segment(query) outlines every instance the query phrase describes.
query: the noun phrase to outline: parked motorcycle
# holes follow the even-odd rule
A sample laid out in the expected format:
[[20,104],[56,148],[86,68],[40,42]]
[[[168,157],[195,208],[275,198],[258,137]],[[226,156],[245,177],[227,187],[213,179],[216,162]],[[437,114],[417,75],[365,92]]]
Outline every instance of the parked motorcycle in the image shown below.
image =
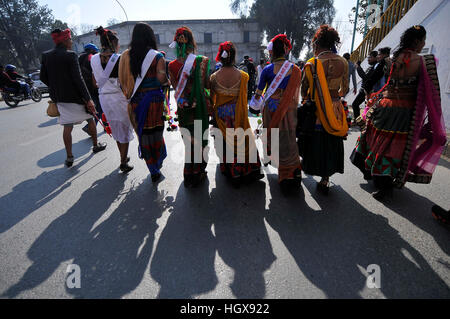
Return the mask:
[[10,107],[16,107],[20,102],[31,99],[35,102],[40,102],[42,99],[42,94],[39,88],[35,87],[33,82],[30,77],[27,77],[25,81],[30,87],[31,94],[30,97],[26,98],[24,93],[20,92],[21,93],[15,93],[17,92],[13,89],[5,88],[1,89],[0,87],[0,90],[2,97],[6,104]]

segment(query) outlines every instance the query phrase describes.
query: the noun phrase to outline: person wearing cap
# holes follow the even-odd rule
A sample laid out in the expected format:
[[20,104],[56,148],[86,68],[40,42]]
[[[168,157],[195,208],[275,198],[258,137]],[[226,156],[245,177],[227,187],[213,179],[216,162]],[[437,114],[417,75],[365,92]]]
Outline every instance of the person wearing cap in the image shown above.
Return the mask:
[[[79,62],[83,78],[85,82],[92,99],[94,102],[97,113],[97,117],[100,119],[103,113],[100,102],[99,97],[99,92],[96,84],[93,78],[93,74],[91,66],[91,60],[93,56],[99,52],[98,48],[94,43],[89,43],[84,46],[84,51],[79,57]],[[88,127],[87,125],[83,127],[83,131],[89,134]],[[97,119],[94,119],[96,124],[98,123]]]
[[249,74],[248,93],[248,100],[250,100],[252,96],[255,89],[256,73],[256,69],[252,61],[253,61],[247,54],[245,57],[244,55],[244,59],[245,60],[240,63],[239,69],[244,71]]
[[95,105],[90,95],[82,76],[78,60],[77,55],[72,49],[72,42],[70,29],[63,30],[57,29],[50,33],[55,44],[55,48],[42,54],[40,77],[41,81],[49,87],[51,100],[56,104],[60,114],[58,123],[64,127],[63,138],[67,154],[67,158],[65,163],[67,167],[71,167],[74,162],[74,157],[72,151],[72,132],[74,124],[80,124],[84,121],[88,121],[88,125],[93,144],[93,153],[97,153],[106,149],[106,143],[99,143],[97,140],[97,133],[93,115],[95,112]]

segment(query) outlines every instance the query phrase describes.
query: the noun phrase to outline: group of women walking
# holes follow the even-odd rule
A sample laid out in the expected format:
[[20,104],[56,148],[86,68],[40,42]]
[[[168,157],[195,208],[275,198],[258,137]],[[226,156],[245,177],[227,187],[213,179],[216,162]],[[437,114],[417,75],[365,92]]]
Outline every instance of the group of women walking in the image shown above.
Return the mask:
[[[234,186],[262,179],[262,165],[248,117],[249,105],[247,98],[249,75],[235,68],[236,46],[228,41],[220,45],[216,59],[223,66],[216,72],[210,75],[210,60],[206,57],[196,54],[196,43],[191,30],[187,26],[177,29],[171,47],[176,50],[177,58],[166,67],[165,57],[158,52],[154,32],[148,24],[140,23],[135,26],[130,47],[120,57],[117,53],[119,46],[117,35],[113,32],[102,28],[98,29],[103,51],[92,59],[94,75],[99,88],[102,107],[109,122],[121,156],[121,170],[129,173],[128,143],[133,139],[133,127],[139,140],[139,156],[146,161],[153,183],[161,178],[161,168],[167,152],[163,135],[164,129],[166,95],[164,91],[173,86],[177,105],[177,114],[185,147],[184,183],[186,187],[197,187],[206,177],[207,159],[205,149],[208,145],[207,136],[212,123],[215,140],[215,146],[221,162],[220,167],[222,173],[229,178]],[[301,188],[302,173],[322,177],[317,189],[326,194],[330,186],[330,177],[336,173],[344,174],[344,143],[349,129],[341,99],[348,90],[348,62],[335,53],[340,40],[337,31],[328,25],[321,25],[312,41],[314,56],[301,70],[287,59],[292,48],[291,42],[283,33],[273,38],[268,45],[271,62],[262,72],[256,93],[250,104],[250,112],[262,114],[263,140],[269,163],[278,168],[279,184],[283,191],[289,192]],[[367,107],[360,120],[366,122],[351,160],[363,172],[366,179],[373,179],[380,190],[373,195],[380,199],[391,192],[394,186],[403,186],[407,181],[429,183],[444,146],[445,137],[434,58],[418,56],[425,42],[426,31],[422,26],[416,26],[405,31],[400,48],[395,54],[390,79],[383,90],[371,96]],[[298,110],[309,101],[315,105],[313,129],[307,134],[298,134]],[[272,137],[276,128],[278,136],[277,144]],[[243,130],[247,134],[235,134],[236,130]]]

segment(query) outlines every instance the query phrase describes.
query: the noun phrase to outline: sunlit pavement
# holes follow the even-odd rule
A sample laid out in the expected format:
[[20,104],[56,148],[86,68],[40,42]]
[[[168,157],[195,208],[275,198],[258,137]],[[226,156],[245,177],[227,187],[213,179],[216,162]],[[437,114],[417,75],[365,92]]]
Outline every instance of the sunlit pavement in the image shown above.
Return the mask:
[[[183,185],[183,146],[179,132],[165,132],[169,155],[162,170],[164,178],[157,186],[152,184],[145,163],[137,158],[137,140],[130,145],[131,164],[136,168],[127,176],[119,172],[119,155],[114,141],[103,133],[98,140],[109,143],[106,151],[93,156],[91,141],[78,125],[74,130],[73,140],[76,162],[70,170],[64,167],[65,153],[62,138],[62,129],[55,120],[46,116],[47,99],[39,103],[25,102],[12,110],[0,101],[0,297],[5,298],[300,298],[450,298],[450,231],[437,223],[431,216],[431,207],[435,203],[449,209],[450,163],[442,159],[431,185],[408,184],[404,190],[396,190],[393,198],[381,203],[372,198],[373,185],[366,182],[348,159],[358,136],[358,131],[352,131],[346,144],[346,174],[332,177],[332,188],[328,198],[316,192],[316,179],[305,175],[302,192],[292,197],[284,197],[278,188],[276,170],[265,167],[266,178],[260,182],[235,189],[227,182],[212,159],[208,167],[208,180],[199,189],[186,189]],[[69,288],[67,282],[71,274],[66,271],[69,265],[79,265],[81,288]],[[367,285],[368,269],[380,269],[374,273],[380,288]]]

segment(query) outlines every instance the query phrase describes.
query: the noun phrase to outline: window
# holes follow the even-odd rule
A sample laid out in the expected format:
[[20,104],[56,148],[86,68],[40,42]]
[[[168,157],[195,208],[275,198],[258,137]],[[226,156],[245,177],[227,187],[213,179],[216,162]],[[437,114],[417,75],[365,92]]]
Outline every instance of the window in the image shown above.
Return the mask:
[[244,31],[244,41],[242,42],[247,43],[251,42],[250,41],[250,32],[248,31]]
[[212,33],[204,33],[204,43],[210,43],[208,44],[212,43]]
[[157,34],[154,36],[156,37],[156,41],[159,46],[160,43],[160,36],[161,35]]

